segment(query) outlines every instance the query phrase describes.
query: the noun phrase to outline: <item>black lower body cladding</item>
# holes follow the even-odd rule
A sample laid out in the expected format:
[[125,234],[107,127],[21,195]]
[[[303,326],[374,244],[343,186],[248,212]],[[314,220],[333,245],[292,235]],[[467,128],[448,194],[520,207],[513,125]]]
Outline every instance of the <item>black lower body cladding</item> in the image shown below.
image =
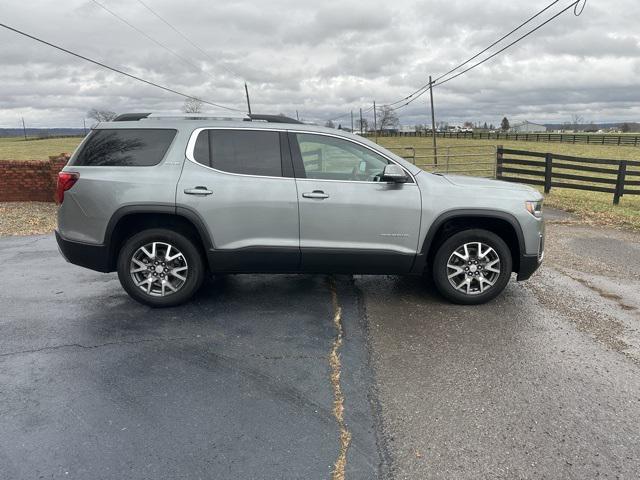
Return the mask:
[[90,244],[68,240],[62,237],[56,229],[55,235],[59,250],[66,260],[70,263],[101,272],[109,272],[113,270],[110,266],[108,247],[104,245],[98,245]]

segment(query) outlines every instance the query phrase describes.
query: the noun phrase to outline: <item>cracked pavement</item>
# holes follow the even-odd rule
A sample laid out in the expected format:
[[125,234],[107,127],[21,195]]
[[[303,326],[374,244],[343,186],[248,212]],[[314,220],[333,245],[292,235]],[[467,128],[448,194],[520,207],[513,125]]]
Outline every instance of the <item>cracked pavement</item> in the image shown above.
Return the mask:
[[[61,478],[95,479],[226,478],[329,479],[341,449],[339,428],[333,413],[333,395],[328,357],[336,334],[331,292],[325,276],[227,276],[210,281],[193,303],[179,308],[155,310],[136,304],[122,291],[115,274],[104,275],[67,264],[59,254],[51,236],[0,238],[0,260],[8,272],[0,292],[0,479]],[[340,348],[341,361],[356,366],[341,376],[342,391],[350,405],[344,416],[352,436],[345,473],[348,478],[374,478],[381,462],[376,443],[375,421],[366,386],[372,385],[358,301],[349,278],[336,279],[338,295],[346,335],[355,337]]]
[[[640,465],[640,234],[579,224],[571,216],[551,211],[545,264],[528,283],[510,283],[502,297],[478,308],[449,305],[416,278],[359,276],[335,276],[335,291],[325,275],[229,275],[209,281],[193,303],[173,309],[153,310],[133,302],[121,289],[115,274],[100,274],[64,263],[51,236],[0,237],[0,262],[5,266],[0,303],[0,479],[62,478],[95,479],[197,478],[330,479],[340,459],[346,479],[478,479],[534,479],[637,478]],[[335,418],[335,394],[343,396],[343,422]],[[342,343],[335,326],[336,311],[342,323]]]

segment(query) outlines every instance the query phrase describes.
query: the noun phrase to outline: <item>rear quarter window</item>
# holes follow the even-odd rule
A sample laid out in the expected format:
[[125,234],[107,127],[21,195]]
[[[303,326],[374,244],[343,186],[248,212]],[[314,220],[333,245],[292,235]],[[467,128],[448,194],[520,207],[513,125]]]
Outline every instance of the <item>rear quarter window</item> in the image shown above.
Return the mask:
[[93,131],[74,160],[71,164],[77,166],[154,166],[161,162],[176,134],[176,130],[172,129],[100,129]]
[[282,176],[282,166],[279,132],[253,130],[211,129],[201,131],[195,143],[193,153],[194,158],[197,162],[224,172],[249,175],[278,177]]

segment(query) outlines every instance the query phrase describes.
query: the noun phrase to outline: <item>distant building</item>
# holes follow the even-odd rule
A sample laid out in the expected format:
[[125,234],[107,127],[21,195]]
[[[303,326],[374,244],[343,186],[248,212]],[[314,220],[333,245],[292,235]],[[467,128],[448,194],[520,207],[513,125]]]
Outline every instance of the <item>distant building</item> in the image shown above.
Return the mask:
[[404,125],[402,126],[401,126],[399,131],[403,133],[415,133],[416,131],[416,126]]
[[513,124],[509,130],[510,133],[539,133],[546,132],[547,130],[546,126],[526,121],[518,124]]

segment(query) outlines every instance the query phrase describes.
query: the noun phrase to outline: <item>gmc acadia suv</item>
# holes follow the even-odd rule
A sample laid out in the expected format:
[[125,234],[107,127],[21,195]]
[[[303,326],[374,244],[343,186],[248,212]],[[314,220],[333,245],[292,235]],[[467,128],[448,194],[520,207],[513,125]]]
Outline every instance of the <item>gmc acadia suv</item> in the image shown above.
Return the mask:
[[519,281],[529,278],[542,261],[544,242],[541,195],[534,188],[479,178],[428,173],[364,138],[341,131],[303,124],[280,116],[254,115],[245,121],[154,117],[147,114],[126,114],[111,122],[99,124],[81,143],[58,178],[58,228],[55,235],[61,252],[69,262],[102,272],[117,271],[121,284],[133,299],[154,307],[174,306],[189,300],[200,287],[207,273],[320,273],[429,275],[443,297],[460,304],[480,304],[493,298],[504,289],[514,271]]

